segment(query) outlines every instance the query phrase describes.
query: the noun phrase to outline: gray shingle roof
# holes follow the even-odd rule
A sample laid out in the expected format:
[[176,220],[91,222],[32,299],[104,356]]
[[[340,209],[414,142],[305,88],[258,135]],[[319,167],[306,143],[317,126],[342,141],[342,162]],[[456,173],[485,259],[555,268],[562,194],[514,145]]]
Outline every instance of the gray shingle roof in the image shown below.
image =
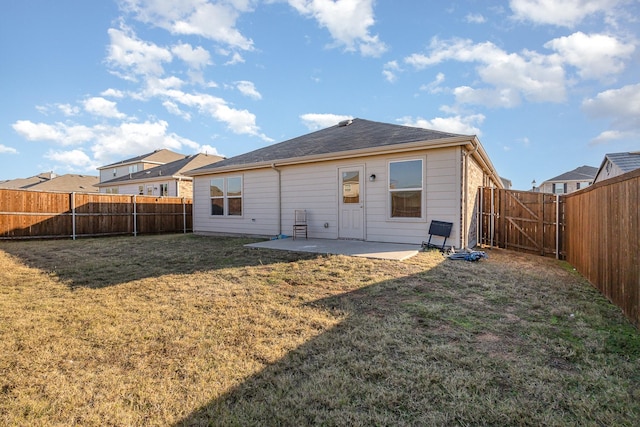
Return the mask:
[[162,164],[174,161],[186,156],[183,154],[177,153],[167,149],[160,149],[149,153],[143,154],[138,156],[123,160],[104,166],[99,167],[98,169],[102,169],[131,163],[135,163],[141,161],[154,162]]
[[594,179],[598,169],[597,167],[587,166],[581,166],[571,171],[567,172],[555,177],[546,181],[591,181]]
[[41,191],[82,192],[97,192],[98,190],[95,186],[99,180],[98,176],[93,176],[73,174],[57,175],[50,173],[45,173],[37,176],[21,179],[9,180],[0,182],[0,188],[21,189],[25,189]]
[[609,153],[604,156],[610,160],[610,161],[621,169],[624,173],[640,168],[640,152],[623,152],[621,153]]
[[218,162],[208,167],[201,168],[198,170],[213,169],[220,167],[245,165],[262,162],[271,162],[302,157],[327,154],[407,143],[413,142],[434,140],[462,136],[462,135],[406,126],[375,122],[357,118],[333,126],[243,154]]
[[186,156],[178,160],[141,171],[135,172],[130,175],[126,175],[107,181],[100,183],[100,186],[110,185],[129,181],[133,181],[152,178],[156,178],[159,176],[171,177],[196,168],[210,165],[222,159],[222,157],[213,155],[201,154]]

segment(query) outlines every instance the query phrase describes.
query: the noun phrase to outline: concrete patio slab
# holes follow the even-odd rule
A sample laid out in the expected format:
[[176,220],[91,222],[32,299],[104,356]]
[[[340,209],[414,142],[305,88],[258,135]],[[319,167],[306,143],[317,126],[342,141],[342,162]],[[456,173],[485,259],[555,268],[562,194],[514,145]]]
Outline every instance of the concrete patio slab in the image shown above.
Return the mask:
[[370,242],[351,240],[311,239],[298,239],[287,238],[283,239],[272,240],[244,245],[248,247],[305,252],[344,255],[369,258],[396,260],[404,260],[416,255],[421,249],[421,245],[399,244],[392,243]]

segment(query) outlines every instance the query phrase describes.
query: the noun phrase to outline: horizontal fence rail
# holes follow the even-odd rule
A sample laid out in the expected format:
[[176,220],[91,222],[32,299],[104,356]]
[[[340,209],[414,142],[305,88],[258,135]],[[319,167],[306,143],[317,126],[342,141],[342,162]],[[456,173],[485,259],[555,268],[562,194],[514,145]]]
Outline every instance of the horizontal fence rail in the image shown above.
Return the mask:
[[133,235],[158,233],[185,232],[192,231],[192,200],[188,198],[162,197],[90,193],[67,193],[4,189],[0,189],[0,239],[13,239],[83,237],[128,234]]

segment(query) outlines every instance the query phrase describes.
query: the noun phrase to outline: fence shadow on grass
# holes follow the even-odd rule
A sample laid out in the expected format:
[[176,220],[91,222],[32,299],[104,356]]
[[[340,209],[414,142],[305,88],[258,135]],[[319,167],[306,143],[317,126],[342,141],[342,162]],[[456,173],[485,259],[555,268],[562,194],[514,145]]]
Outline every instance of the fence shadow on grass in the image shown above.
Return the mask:
[[[510,267],[507,283],[487,286],[494,271],[481,264],[448,261],[422,273],[384,282],[314,302],[315,307],[332,311],[346,318],[338,325],[312,339],[180,421],[175,426],[225,425],[259,426],[338,425],[509,425],[568,424],[579,424],[583,416],[607,424],[623,423],[640,414],[640,407],[627,401],[615,408],[607,406],[605,392],[593,397],[588,406],[582,406],[583,396],[579,388],[568,386],[582,380],[578,373],[589,379],[593,367],[577,359],[568,359],[558,350],[572,343],[554,337],[556,326],[545,323],[558,297],[546,289],[537,293],[525,283],[514,285],[524,277],[517,265]],[[529,316],[541,331],[532,335],[530,321],[521,322],[519,316]],[[530,384],[545,384],[535,389]]]
[[247,248],[243,245],[260,239],[246,239],[200,236],[189,234],[170,234],[166,235],[127,236],[92,238],[78,240],[12,241],[0,242],[0,250],[16,257],[27,266],[38,269],[55,276],[61,281],[71,287],[102,288],[141,279],[173,274],[187,274],[217,270],[224,268],[249,266],[302,259],[312,255],[280,253]]

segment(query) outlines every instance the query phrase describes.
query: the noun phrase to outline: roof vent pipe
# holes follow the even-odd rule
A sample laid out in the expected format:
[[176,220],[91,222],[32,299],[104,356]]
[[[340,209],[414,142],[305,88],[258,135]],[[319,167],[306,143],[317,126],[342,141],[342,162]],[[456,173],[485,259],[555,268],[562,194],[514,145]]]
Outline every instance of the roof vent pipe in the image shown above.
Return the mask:
[[338,125],[338,127],[344,127],[348,126],[353,123],[353,120],[351,119],[347,119],[349,120],[344,120],[339,122]]

